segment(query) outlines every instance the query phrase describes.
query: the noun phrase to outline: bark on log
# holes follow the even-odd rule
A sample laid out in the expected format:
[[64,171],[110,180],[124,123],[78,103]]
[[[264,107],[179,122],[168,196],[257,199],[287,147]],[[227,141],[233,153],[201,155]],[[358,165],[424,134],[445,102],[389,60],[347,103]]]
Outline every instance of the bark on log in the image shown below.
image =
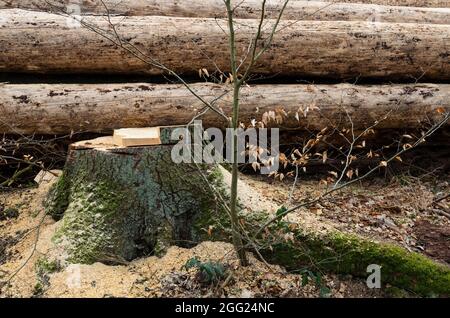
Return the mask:
[[[338,0],[338,2],[345,3],[357,3],[376,4],[394,6],[400,6],[423,7],[450,8],[450,0]],[[332,0],[324,0],[328,2],[332,2]]]
[[[450,8],[438,8],[396,7],[370,4],[350,3],[330,3],[322,1],[289,1],[282,18],[288,20],[346,21],[355,21],[413,23],[423,23],[446,24],[450,23]],[[187,17],[210,18],[226,18],[226,11],[222,0],[210,0],[195,2],[187,0],[167,0],[163,1],[157,0],[112,0],[104,2],[108,9],[103,5],[101,0],[80,3],[80,15],[108,15],[143,16],[149,15],[158,16]],[[73,0],[56,0],[45,2],[30,0],[22,0],[18,1],[0,1],[0,9],[9,8],[17,8],[47,12],[73,12]],[[243,19],[259,19],[261,14],[261,0],[245,0],[235,11],[235,17]],[[279,0],[268,0],[265,8],[266,18],[277,18],[284,2]]]
[[[76,144],[72,147],[63,175],[53,188],[47,202],[47,213],[64,218],[54,238],[54,242],[66,250],[69,263],[93,263],[98,261],[108,263],[120,263],[174,244],[198,242],[205,240],[221,240],[230,241],[230,222],[225,209],[217,204],[219,195],[226,200],[231,182],[230,173],[218,166],[202,167],[203,174],[210,180],[207,185],[198,170],[189,164],[174,164],[170,162],[170,146],[160,146],[133,148],[120,148],[108,146],[98,146],[98,140]],[[256,242],[247,246],[251,250],[256,248],[271,262],[285,266],[292,270],[313,266],[321,270],[366,277],[368,264],[381,265],[383,282],[424,295],[432,294],[444,296],[450,294],[450,271],[448,266],[439,264],[416,253],[412,253],[393,245],[376,243],[362,237],[341,232],[325,221],[319,221],[311,214],[303,212],[273,224]],[[239,185],[240,219],[243,227],[251,237],[267,219],[274,216],[277,206],[265,198],[255,189],[240,181]],[[100,141],[108,145],[107,138]]]
[[[341,79],[349,78],[420,79],[450,80],[450,29],[447,25],[352,22],[292,21],[281,21],[278,31],[270,48],[254,66],[253,72],[265,75],[282,74],[286,76],[305,76]],[[0,11],[0,71],[7,72],[63,73],[100,73],[145,74],[160,75],[164,72],[143,62],[90,29],[73,27],[65,17],[52,14],[14,9]],[[226,20],[159,17],[112,17],[117,32],[125,43],[129,42],[147,55],[160,62],[179,74],[198,76],[198,69],[206,68],[211,72],[218,68],[225,73],[229,71],[228,37],[222,31],[226,29]],[[240,27],[236,35],[236,43],[240,59],[247,55],[249,43],[258,26],[258,20],[236,20]],[[109,23],[102,17],[85,17],[85,23],[108,29]],[[269,20],[267,30],[271,29]]]
[[[138,127],[187,124],[204,106],[183,85],[169,85],[136,83],[138,84],[6,84],[0,85],[0,133],[17,134],[68,134],[72,132],[110,132],[114,129],[125,127]],[[389,113],[388,117],[377,125],[378,129],[391,128],[421,128],[421,121],[440,119],[437,109],[450,111],[450,85],[419,84],[405,85],[383,85],[363,86],[347,84],[338,85],[258,85],[242,88],[240,116],[242,122],[249,124],[253,118],[261,120],[264,113],[282,108],[289,114],[284,119],[281,128],[292,128],[318,130],[335,125],[342,127],[350,127],[346,110],[352,119],[355,129],[364,129],[379,121]],[[232,88],[226,85],[204,84],[193,84],[192,88],[202,97],[210,101],[221,96]],[[205,127],[214,127],[225,128],[227,124],[221,117],[210,111],[201,118]],[[221,107],[226,114],[231,114],[231,94],[229,93],[217,101],[216,106]],[[310,110],[305,117],[302,113],[308,106]],[[298,111],[299,121],[295,118]]]

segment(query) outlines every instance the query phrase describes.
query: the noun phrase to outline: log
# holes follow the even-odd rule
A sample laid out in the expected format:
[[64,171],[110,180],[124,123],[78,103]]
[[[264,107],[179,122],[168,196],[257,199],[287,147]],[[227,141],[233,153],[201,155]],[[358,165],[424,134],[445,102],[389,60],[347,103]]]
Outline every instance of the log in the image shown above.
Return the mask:
[[[344,3],[358,3],[373,4],[377,4],[393,6],[402,6],[421,7],[450,8],[450,0],[340,0],[337,2]],[[332,2],[332,0],[324,0],[328,2]]]
[[[447,25],[427,24],[412,24],[329,21],[296,21],[287,20],[282,22],[270,48],[253,67],[253,72],[265,75],[280,74],[293,77],[317,77],[339,79],[359,78],[443,80],[450,79],[450,29]],[[75,27],[64,17],[53,14],[12,9],[0,11],[0,72],[58,73],[102,73],[163,75],[165,71],[149,65],[115,45],[90,29]],[[198,76],[199,69],[206,68],[211,72],[218,69],[224,72],[230,72],[230,66],[228,37],[222,31],[227,28],[225,20],[161,17],[113,17],[111,22],[116,25],[116,30],[125,43],[129,42],[141,51],[180,74]],[[248,46],[258,26],[258,20],[235,20],[240,26],[236,35],[236,43],[240,58],[247,56]],[[107,29],[110,24],[102,17],[85,17],[85,23]],[[268,29],[274,20],[267,20]]]
[[[357,21],[415,23],[423,23],[446,24],[450,23],[450,8],[433,8],[401,7],[354,3],[330,3],[322,1],[289,1],[283,15],[283,19],[296,20],[341,21]],[[114,0],[104,1],[108,11],[100,0],[80,3],[80,15],[104,15],[143,16],[148,15],[161,16],[209,18],[226,18],[226,10],[222,0],[209,0],[198,2],[186,0],[167,0],[163,1],[157,0]],[[48,12],[73,12],[73,0],[56,0],[45,2],[32,0],[12,1],[0,1],[0,9],[11,8],[16,8]],[[246,0],[235,10],[235,17],[243,19],[257,19],[261,17],[261,0]],[[277,18],[284,2],[279,0],[268,0],[265,8],[266,18]]]
[[[89,132],[110,133],[114,128],[180,125],[188,123],[202,108],[203,104],[199,101],[182,85],[174,85],[137,83],[133,84],[0,84],[0,133],[15,134],[68,134],[72,132]],[[441,116],[436,110],[450,111],[450,84],[374,85],[364,86],[347,84],[329,85],[292,85],[258,85],[242,88],[240,116],[242,122],[249,125],[253,118],[261,120],[265,112],[284,109],[288,115],[279,126],[284,129],[299,129],[320,130],[331,125],[349,127],[350,123],[347,117],[346,110],[352,119],[355,129],[365,129],[389,113],[387,118],[379,123],[378,128],[421,128],[421,121],[436,120]],[[231,114],[231,97],[229,85],[205,84],[192,84],[193,89],[202,97],[210,101],[224,95],[216,104],[227,114]],[[228,124],[214,112],[210,112],[201,117],[204,127],[214,127],[225,128]],[[303,112],[308,106],[311,110],[304,117]],[[276,126],[274,122],[268,122],[272,126]],[[295,119],[297,112],[299,120]]]
[[[100,139],[77,143],[71,147],[64,173],[52,189],[46,203],[46,212],[62,220],[53,240],[67,255],[66,262],[90,264],[97,262],[120,264],[152,253],[161,254],[170,245],[189,246],[205,240],[231,241],[230,220],[219,198],[226,200],[230,192],[231,174],[220,166],[202,166],[199,171],[190,164],[172,164],[169,145],[131,148],[119,148],[110,144],[112,137],[104,137]],[[433,294],[443,296],[450,294],[450,268],[425,257],[390,244],[380,244],[359,236],[341,232],[328,223],[307,212],[301,212],[273,224],[251,244],[246,245],[249,250],[256,250],[271,262],[285,266],[292,271],[312,266],[318,270],[367,277],[366,269],[371,263],[382,266],[382,283],[406,289],[422,295]],[[240,222],[244,230],[252,236],[277,210],[277,206],[241,180],[238,184]]]

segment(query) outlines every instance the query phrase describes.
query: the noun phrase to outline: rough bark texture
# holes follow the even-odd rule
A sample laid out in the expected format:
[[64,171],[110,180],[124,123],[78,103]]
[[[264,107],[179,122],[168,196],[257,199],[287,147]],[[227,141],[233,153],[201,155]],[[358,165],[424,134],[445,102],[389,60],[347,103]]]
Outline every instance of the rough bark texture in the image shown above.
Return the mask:
[[[92,263],[98,261],[117,264],[154,250],[163,250],[164,244],[190,243],[205,240],[231,240],[230,222],[225,210],[216,204],[217,192],[227,201],[231,179],[230,173],[218,166],[203,167],[203,171],[210,181],[210,188],[191,165],[175,165],[170,163],[170,146],[163,146],[136,148],[113,148],[108,150],[91,141],[73,146],[63,175],[51,192],[47,202],[47,212],[58,218],[63,216],[62,223],[54,238],[55,242],[65,247],[70,263]],[[393,245],[376,243],[358,236],[346,234],[336,230],[325,222],[314,220],[314,216],[303,212],[270,226],[268,231],[253,245],[249,245],[249,250],[261,243],[259,250],[268,260],[294,270],[312,266],[317,269],[365,277],[367,265],[376,264],[382,266],[382,282],[424,295],[437,295],[444,296],[450,294],[450,271],[448,267]],[[251,237],[266,220],[274,215],[277,207],[243,182],[239,182],[239,202],[241,223]]]
[[[71,147],[63,175],[52,190],[46,203],[48,213],[57,219],[63,216],[62,224],[55,236],[55,240],[66,248],[68,255],[68,261],[73,263],[114,262],[128,261],[142,255],[159,252],[167,245],[191,246],[203,234],[194,228],[197,216],[214,209],[214,202],[210,192],[206,188],[198,187],[204,182],[195,165],[187,164],[173,165],[171,159],[171,145],[145,147],[121,148],[112,145],[112,138],[101,138],[91,142],[74,144]],[[209,172],[209,180],[214,185],[213,174]]]
[[[450,29],[447,25],[427,24],[399,24],[393,23],[298,21],[281,21],[273,44],[253,68],[255,73],[266,74],[282,74],[286,76],[306,76],[341,79],[357,77],[361,78],[416,79],[446,80],[450,78]],[[0,11],[0,70],[6,72],[66,73],[73,72],[84,73],[163,74],[162,70],[148,65],[89,29],[72,26],[65,17],[52,14],[14,9]],[[223,32],[226,27],[226,20],[158,17],[118,17],[112,19],[118,34],[141,51],[180,74],[187,75],[197,75],[199,69],[206,68],[211,72],[218,68],[225,72],[230,71],[228,48],[228,38]],[[258,20],[235,21],[241,26],[236,35],[236,44],[241,59],[247,55],[249,43],[257,28]],[[103,17],[85,17],[85,23],[108,29],[109,25]],[[266,27],[270,30],[271,20]]]
[[[356,3],[377,4],[395,6],[402,6],[423,7],[431,7],[450,8],[450,0],[339,0],[339,2],[346,3]],[[326,0],[327,2],[331,2],[331,0]]]
[[[67,134],[71,132],[109,132],[116,128],[167,125],[182,125],[188,123],[204,106],[183,85],[136,84],[0,84],[0,133],[47,134]],[[403,85],[382,85],[364,86],[345,84],[338,85],[258,85],[242,88],[241,98],[240,120],[248,125],[253,118],[260,120],[265,112],[283,108],[288,114],[280,128],[292,128],[320,130],[331,125],[350,126],[346,111],[351,116],[355,129],[366,128],[389,113],[388,117],[379,123],[378,128],[414,128],[421,127],[420,121],[437,119],[441,115],[435,110],[442,109],[449,111],[450,85],[419,84]],[[202,97],[211,101],[231,89],[228,85],[202,84],[193,84],[192,88]],[[205,127],[214,127],[225,128],[227,124],[221,117],[211,111],[201,118]],[[226,114],[231,115],[231,92],[216,103]],[[307,107],[311,108],[305,118],[302,113]],[[294,117],[299,112],[299,121]]]
[[[440,8],[393,7],[380,5],[351,3],[331,3],[320,1],[294,1],[290,0],[283,14],[283,19],[300,20],[337,21],[355,21],[417,23],[425,23],[446,24],[450,23],[450,9]],[[222,0],[191,1],[187,0],[114,0],[104,1],[108,11],[100,0],[81,2],[79,14],[86,15],[112,15],[143,16],[147,15],[162,16],[210,18],[226,18],[225,6]],[[75,2],[71,0],[54,0],[49,2],[30,0],[23,0],[19,1],[0,1],[0,8],[18,8],[49,12],[73,12],[70,5]],[[235,11],[235,17],[245,19],[258,19],[261,14],[262,2],[258,0],[245,0]],[[279,0],[267,0],[265,10],[267,18],[277,18],[284,2]]]

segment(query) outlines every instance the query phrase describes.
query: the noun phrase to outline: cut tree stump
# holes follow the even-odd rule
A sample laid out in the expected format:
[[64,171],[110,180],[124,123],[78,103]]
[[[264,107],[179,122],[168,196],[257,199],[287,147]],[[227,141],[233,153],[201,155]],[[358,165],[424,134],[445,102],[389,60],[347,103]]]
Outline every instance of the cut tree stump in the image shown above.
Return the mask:
[[[174,165],[171,159],[171,145],[125,148],[114,145],[112,137],[102,137],[94,140],[80,142],[71,145],[63,175],[52,190],[46,204],[48,213],[57,219],[63,216],[62,226],[56,235],[56,240],[65,246],[71,262],[91,263],[96,261],[113,262],[129,261],[139,256],[159,251],[164,244],[190,246],[197,241],[201,230],[194,227],[198,216],[215,206],[213,197],[202,179],[202,175],[194,164],[186,164]],[[207,174],[210,182],[215,183],[210,172],[204,167],[202,173]]]
[[[72,144],[63,175],[51,190],[46,202],[47,212],[57,219],[62,218],[54,238],[55,243],[65,248],[68,262],[90,264],[98,261],[106,263],[124,263],[137,257],[153,253],[162,253],[168,245],[191,246],[203,240],[231,241],[231,228],[227,210],[220,202],[228,202],[231,174],[220,166],[212,165],[199,167],[188,164],[174,164],[171,159],[171,145],[125,148],[118,147],[112,144],[112,137],[103,137],[98,139]],[[449,267],[395,245],[375,242],[357,235],[340,232],[327,220],[318,220],[316,216],[304,210],[272,224],[258,237],[252,238],[261,226],[274,216],[279,207],[244,182],[239,181],[238,186],[240,224],[248,235],[245,240],[249,250],[258,251],[266,260],[293,270],[308,268],[336,273],[367,277],[366,267],[374,263],[381,266],[382,284],[389,284],[425,296],[441,296],[450,295],[450,271]]]

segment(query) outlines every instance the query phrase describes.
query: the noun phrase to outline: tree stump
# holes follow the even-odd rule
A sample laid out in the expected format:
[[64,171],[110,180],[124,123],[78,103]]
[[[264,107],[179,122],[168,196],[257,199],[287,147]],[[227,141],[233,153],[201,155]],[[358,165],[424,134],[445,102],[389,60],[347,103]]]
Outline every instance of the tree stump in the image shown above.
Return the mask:
[[103,137],[93,140],[76,143],[71,145],[63,175],[51,190],[46,202],[47,212],[56,219],[62,219],[62,223],[54,238],[56,242],[63,245],[68,254],[68,261],[74,263],[92,263],[97,261],[115,263],[132,260],[137,257],[159,252],[169,245],[175,244],[185,247],[194,245],[206,231],[201,228],[201,220],[204,215],[220,207],[216,203],[210,186],[215,184],[217,175],[213,171],[218,167],[192,164],[174,164],[171,159],[172,145],[165,144],[153,146],[125,148],[114,145],[112,137]]

